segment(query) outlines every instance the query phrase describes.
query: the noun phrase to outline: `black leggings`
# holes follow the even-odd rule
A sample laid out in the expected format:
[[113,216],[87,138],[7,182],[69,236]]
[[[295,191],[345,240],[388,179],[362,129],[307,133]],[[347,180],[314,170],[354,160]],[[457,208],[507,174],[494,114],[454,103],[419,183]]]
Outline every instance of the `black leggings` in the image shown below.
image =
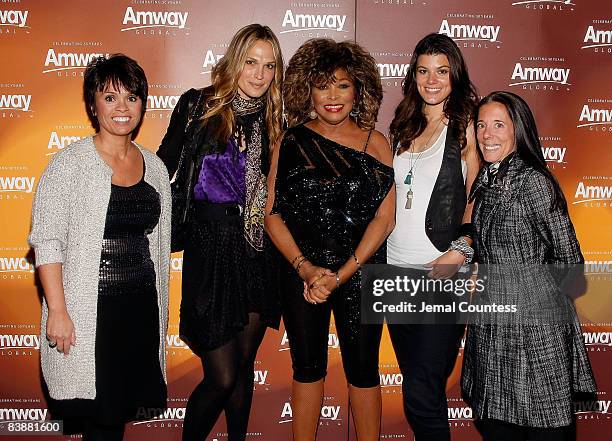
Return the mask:
[[114,425],[105,425],[99,424],[88,419],[84,421],[82,441],[122,441],[124,436],[125,426],[123,423]]
[[303,298],[303,280],[293,273],[286,276],[286,289],[282,298],[284,324],[288,335],[293,368],[293,380],[307,384],[325,378],[327,370],[328,338],[331,312],[333,312],[339,340],[344,370],[348,383],[355,387],[366,388],[377,386],[380,381],[378,368],[379,348],[383,325],[360,325],[360,279],[356,274],[349,281],[333,292],[325,303],[312,305]]
[[575,425],[566,426],[555,428],[538,428],[522,426],[493,419],[478,420],[476,424],[483,437],[483,441],[572,441],[576,439],[575,430]]
[[259,319],[259,314],[249,313],[249,323],[234,339],[217,349],[205,351],[200,354],[204,370],[204,379],[193,391],[188,401],[186,411],[183,430],[183,441],[201,441],[209,434],[216,422],[221,412],[225,411],[228,434],[228,441],[245,441],[253,392],[254,370],[254,363],[257,351],[265,334],[266,326]]

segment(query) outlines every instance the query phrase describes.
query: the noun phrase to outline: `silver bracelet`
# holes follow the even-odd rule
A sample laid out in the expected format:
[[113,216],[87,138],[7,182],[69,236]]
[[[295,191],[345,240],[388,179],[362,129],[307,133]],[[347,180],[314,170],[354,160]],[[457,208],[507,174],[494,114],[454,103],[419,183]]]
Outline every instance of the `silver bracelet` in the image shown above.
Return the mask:
[[336,288],[339,288],[340,286],[340,278],[339,271],[337,271],[336,274]]
[[466,258],[464,264],[469,264],[472,260],[474,256],[474,249],[469,245],[464,237],[461,237],[451,242],[449,250],[453,250],[458,252]]

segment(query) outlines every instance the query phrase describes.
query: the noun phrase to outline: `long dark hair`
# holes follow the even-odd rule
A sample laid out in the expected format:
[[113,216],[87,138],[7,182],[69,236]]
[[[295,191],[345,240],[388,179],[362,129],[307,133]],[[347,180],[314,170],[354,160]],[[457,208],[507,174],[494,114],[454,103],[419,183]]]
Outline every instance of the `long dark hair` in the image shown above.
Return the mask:
[[433,33],[426,36],[418,42],[414,50],[403,86],[403,93],[404,97],[396,109],[394,118],[390,126],[390,137],[395,150],[401,145],[407,146],[424,131],[427,125],[427,121],[423,111],[423,101],[417,89],[416,80],[416,70],[418,57],[422,55],[446,55],[450,65],[450,74],[451,92],[444,105],[444,115],[457,124],[460,147],[464,148],[467,143],[465,131],[468,126],[478,99],[475,88],[470,80],[467,68],[460,50],[454,41],[446,35]]
[[560,209],[565,212],[567,211],[567,204],[560,186],[557,180],[547,167],[542,151],[536,124],[535,119],[527,103],[519,96],[513,93],[504,91],[494,91],[482,99],[479,103],[474,117],[475,125],[478,118],[478,111],[483,105],[495,102],[501,104],[506,108],[514,127],[514,135],[517,155],[526,163],[531,166],[547,178],[550,183],[552,191],[552,210]]

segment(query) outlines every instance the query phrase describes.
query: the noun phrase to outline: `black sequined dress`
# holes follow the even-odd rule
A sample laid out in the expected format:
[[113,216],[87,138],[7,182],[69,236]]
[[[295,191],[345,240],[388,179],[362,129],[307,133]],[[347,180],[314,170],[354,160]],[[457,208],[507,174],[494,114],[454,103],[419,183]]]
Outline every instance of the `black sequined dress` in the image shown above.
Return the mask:
[[[393,169],[377,160],[367,152],[355,150],[332,141],[305,126],[301,125],[290,129],[285,134],[279,155],[273,212],[281,215],[303,255],[315,265],[337,270],[354,252],[382,201],[388,193],[393,183]],[[360,292],[361,274],[359,270],[356,274],[332,295],[336,297],[342,296],[347,304],[349,327],[355,331],[360,322]],[[383,244],[366,263],[386,263],[386,248]],[[290,267],[289,276],[296,280],[295,286],[301,286],[301,281]]]
[[106,220],[100,263],[95,354],[96,370],[96,398],[92,400],[80,399],[55,401],[51,409],[62,417],[85,417],[92,418],[101,424],[117,424],[152,414],[147,409],[160,409],[166,407],[167,392],[159,361],[159,312],[154,265],[150,256],[148,234],[156,227],[160,214],[160,195],[143,178],[139,183],[127,187],[112,185]]

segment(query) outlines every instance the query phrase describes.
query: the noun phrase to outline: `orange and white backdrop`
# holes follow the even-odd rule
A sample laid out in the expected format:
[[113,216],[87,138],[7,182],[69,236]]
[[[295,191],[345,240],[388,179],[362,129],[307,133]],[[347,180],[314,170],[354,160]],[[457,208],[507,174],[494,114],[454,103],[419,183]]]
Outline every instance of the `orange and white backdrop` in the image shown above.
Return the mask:
[[[449,34],[461,47],[480,95],[502,88],[523,95],[535,112],[546,160],[562,184],[587,264],[589,291],[577,304],[584,327],[584,337],[599,386],[597,401],[576,403],[579,441],[607,440],[612,429],[612,284],[612,4],[609,0],[341,0],[317,1],[265,0],[114,0],[110,2],[83,0],[0,0],[0,421],[50,419],[42,391],[39,366],[40,296],[26,239],[29,230],[32,199],[40,176],[51,156],[75,140],[91,133],[80,94],[85,64],[95,55],[122,52],[138,60],[147,74],[150,85],[148,108],[138,141],[155,152],[180,94],[188,88],[210,85],[210,70],[223,54],[231,37],[240,26],[254,22],[270,25],[280,39],[286,61],[305,40],[316,37],[357,40],[376,57],[385,92],[378,127],[385,134],[401,94],[401,85],[415,43],[429,31]],[[248,439],[252,441],[291,440],[290,382],[291,370],[287,336],[281,331],[269,330],[257,357],[254,386],[255,392]],[[177,336],[182,257],[176,253],[171,262],[171,313],[167,338],[169,409],[162,416],[129,425],[126,440],[179,440],[188,394],[202,376],[199,362]],[[337,337],[332,325],[329,335],[329,367],[319,433],[319,440],[355,439],[341,365]],[[385,333],[380,360],[383,401],[383,439],[413,439],[401,407],[401,377],[389,340]],[[472,411],[460,398],[459,383],[461,354],[448,384],[450,422],[454,440],[480,440],[473,424]],[[206,441],[228,439],[222,418]],[[138,345],[127,334],[117,345]],[[48,440],[70,439],[56,435]]]

